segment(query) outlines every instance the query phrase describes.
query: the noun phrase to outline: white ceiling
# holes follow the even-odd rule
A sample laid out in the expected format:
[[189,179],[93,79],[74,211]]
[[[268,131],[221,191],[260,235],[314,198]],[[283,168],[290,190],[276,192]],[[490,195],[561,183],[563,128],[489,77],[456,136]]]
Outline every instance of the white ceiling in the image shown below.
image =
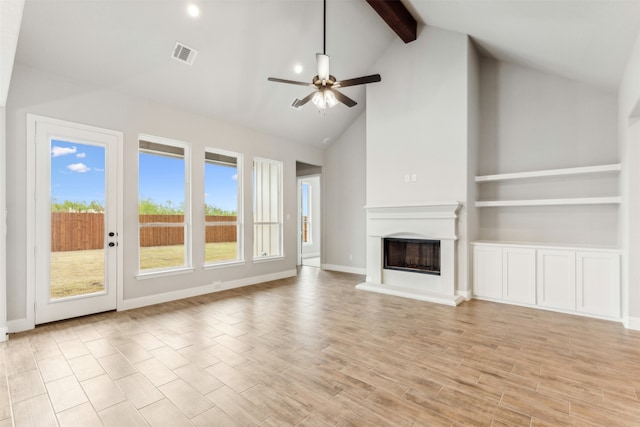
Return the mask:
[[[187,0],[75,0],[26,0],[15,62],[52,72],[91,87],[107,88],[203,115],[233,122],[297,142],[321,146],[326,139],[335,140],[363,110],[366,92],[363,87],[344,88],[344,93],[359,102],[352,109],[339,105],[321,115],[311,103],[299,111],[290,107],[294,99],[304,97],[308,92],[306,87],[267,82],[268,76],[307,81],[315,74],[315,53],[322,51],[322,1],[315,0],[199,0],[202,12],[196,20],[186,14]],[[616,88],[640,24],[640,1],[592,0],[528,0],[446,0],[404,0],[419,22],[472,35],[485,54],[598,85]],[[331,73],[340,80],[375,73],[372,64],[397,37],[364,0],[328,0],[327,35],[327,53],[331,58]],[[194,66],[187,66],[170,57],[176,40],[199,51]],[[297,76],[292,69],[297,62],[304,66],[303,74]]]

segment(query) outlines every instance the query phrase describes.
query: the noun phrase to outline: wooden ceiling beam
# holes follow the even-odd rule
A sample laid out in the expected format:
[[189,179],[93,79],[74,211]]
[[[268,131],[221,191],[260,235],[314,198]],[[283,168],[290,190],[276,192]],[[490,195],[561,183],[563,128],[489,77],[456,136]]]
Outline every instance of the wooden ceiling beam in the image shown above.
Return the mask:
[[417,22],[408,10],[400,0],[366,0],[368,4],[372,7],[397,35],[406,43],[416,40],[417,36]]

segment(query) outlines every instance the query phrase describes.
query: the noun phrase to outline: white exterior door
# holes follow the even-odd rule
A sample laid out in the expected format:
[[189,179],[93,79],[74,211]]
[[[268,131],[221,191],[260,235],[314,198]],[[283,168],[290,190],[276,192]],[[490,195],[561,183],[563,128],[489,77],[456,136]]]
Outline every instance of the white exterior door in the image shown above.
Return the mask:
[[36,117],[35,122],[35,243],[35,324],[43,323],[116,309],[116,296],[118,272],[118,192],[118,154],[121,149],[122,133]]

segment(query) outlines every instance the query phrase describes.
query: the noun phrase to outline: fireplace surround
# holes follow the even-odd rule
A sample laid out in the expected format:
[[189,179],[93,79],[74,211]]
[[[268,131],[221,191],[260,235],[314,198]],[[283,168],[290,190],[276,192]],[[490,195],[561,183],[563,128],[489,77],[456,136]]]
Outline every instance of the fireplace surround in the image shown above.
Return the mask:
[[[369,205],[365,207],[367,215],[367,272],[366,281],[357,285],[357,289],[365,290],[455,306],[462,302],[464,298],[456,294],[456,234],[458,202],[444,202],[442,203],[430,203],[395,205]],[[392,239],[408,241],[422,240],[431,241],[439,241],[440,274],[424,274],[406,269],[385,268],[385,258],[384,253],[385,239]],[[415,253],[416,249],[409,249]]]

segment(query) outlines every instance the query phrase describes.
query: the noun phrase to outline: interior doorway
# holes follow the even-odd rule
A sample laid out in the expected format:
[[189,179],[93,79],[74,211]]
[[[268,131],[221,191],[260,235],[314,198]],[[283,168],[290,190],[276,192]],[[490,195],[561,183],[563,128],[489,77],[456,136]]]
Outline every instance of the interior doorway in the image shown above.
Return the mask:
[[297,162],[298,226],[298,265],[321,268],[321,246],[322,242],[321,225],[321,184],[320,167],[299,162]]

